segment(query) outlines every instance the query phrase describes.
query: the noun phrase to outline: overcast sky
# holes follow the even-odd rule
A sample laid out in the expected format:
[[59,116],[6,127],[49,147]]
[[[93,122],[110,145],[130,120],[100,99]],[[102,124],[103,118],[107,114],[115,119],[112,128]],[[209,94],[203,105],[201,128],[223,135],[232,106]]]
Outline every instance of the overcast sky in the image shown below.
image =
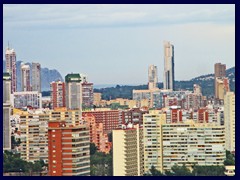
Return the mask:
[[175,80],[188,80],[194,77],[205,74],[213,73],[214,69],[214,63],[220,62],[226,64],[228,68],[235,66],[235,5],[151,5],[55,5],[9,5],[3,5],[3,59],[5,59],[4,54],[9,40],[10,47],[14,48],[17,54],[17,60],[21,60],[27,62],[37,62],[41,63],[42,67],[46,67],[59,70],[63,77],[68,73],[75,72],[87,74],[90,81],[96,84],[143,84],[147,83],[147,73],[149,64],[155,64],[158,68],[158,78],[161,83],[163,80],[163,67],[164,63],[163,52],[163,41],[168,40],[175,46]]

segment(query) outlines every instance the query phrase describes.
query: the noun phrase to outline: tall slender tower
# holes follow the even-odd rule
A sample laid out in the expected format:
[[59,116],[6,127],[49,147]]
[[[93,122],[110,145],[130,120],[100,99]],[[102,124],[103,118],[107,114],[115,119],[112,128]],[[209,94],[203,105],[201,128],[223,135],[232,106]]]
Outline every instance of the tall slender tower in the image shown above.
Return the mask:
[[36,63],[32,62],[32,91],[39,91],[37,92],[41,93],[41,65],[38,63]]
[[75,73],[76,74],[71,73],[73,74],[68,74],[65,76],[66,90],[66,105],[68,109],[72,109],[77,110],[77,109],[81,111],[82,109],[82,92],[81,88],[82,88],[81,82],[81,78],[79,74]]
[[9,45],[6,50],[5,56],[6,60],[6,72],[10,73],[11,77],[11,93],[16,92],[17,90],[17,85],[16,68],[16,54],[14,50],[15,49],[11,49],[10,50]]
[[22,91],[31,91],[30,78],[30,66],[26,64],[21,64],[21,81]]
[[157,82],[158,84],[157,70],[157,66],[151,65],[150,64],[148,71],[148,89],[153,89],[158,87]]
[[167,41],[165,42],[164,43],[164,89],[170,89],[174,90],[174,79],[175,81],[174,74],[174,46]]

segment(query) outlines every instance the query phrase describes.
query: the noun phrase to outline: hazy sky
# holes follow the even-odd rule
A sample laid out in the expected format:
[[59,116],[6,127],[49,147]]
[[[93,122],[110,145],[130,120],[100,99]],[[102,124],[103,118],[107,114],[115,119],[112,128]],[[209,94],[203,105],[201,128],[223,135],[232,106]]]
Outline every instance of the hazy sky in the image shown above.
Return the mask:
[[164,63],[163,52],[163,40],[169,40],[175,47],[175,80],[188,80],[199,75],[213,73],[214,67],[214,63],[218,62],[225,63],[228,68],[235,66],[235,5],[160,5],[74,5],[9,5],[3,5],[3,58],[9,40],[10,47],[14,48],[17,54],[17,60],[21,60],[27,62],[35,61],[41,63],[42,67],[46,67],[59,70],[63,77],[68,73],[75,72],[83,73],[88,75],[89,80],[95,84],[143,84],[147,83],[147,73],[149,64],[155,64],[158,68],[158,78],[161,83],[163,80],[163,67]]

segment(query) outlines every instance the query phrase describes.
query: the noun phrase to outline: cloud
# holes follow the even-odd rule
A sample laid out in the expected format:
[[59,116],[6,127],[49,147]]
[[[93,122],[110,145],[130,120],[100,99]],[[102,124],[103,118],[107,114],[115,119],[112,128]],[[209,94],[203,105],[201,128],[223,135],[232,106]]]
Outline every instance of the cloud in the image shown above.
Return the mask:
[[157,25],[186,23],[199,22],[224,23],[234,23],[235,12],[234,5],[110,5],[106,4],[102,5],[101,4],[89,5],[72,5],[3,5],[3,18],[4,26],[23,28],[40,28],[38,27],[56,28],[63,27],[61,28],[97,27],[132,26],[141,25],[145,26],[150,25]]

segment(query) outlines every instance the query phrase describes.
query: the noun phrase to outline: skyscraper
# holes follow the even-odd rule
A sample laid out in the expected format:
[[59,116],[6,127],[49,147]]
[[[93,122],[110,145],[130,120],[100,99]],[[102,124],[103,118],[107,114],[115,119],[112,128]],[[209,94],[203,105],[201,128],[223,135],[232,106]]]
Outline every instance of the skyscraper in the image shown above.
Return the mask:
[[10,103],[11,83],[11,75],[8,73],[3,73],[3,150],[11,150],[11,139],[10,116],[10,110],[11,112]]
[[7,47],[5,55],[6,61],[6,72],[10,73],[11,77],[11,93],[16,92],[17,90],[17,81],[16,72],[17,74],[16,69],[16,54],[14,50],[15,49],[9,49],[11,48]]
[[227,92],[225,96],[224,97],[224,123],[225,127],[226,147],[225,145],[226,149],[227,150],[232,152],[235,151],[235,96],[234,92]]
[[30,78],[30,66],[26,64],[21,64],[21,81],[22,91],[31,91]]
[[221,78],[226,76],[226,66],[225,64],[217,63],[214,65],[214,71],[215,79],[214,77],[215,85],[215,98],[218,98],[217,85],[217,78],[218,78],[222,77]]
[[73,125],[69,124],[62,120],[61,121],[57,120],[50,120],[48,126],[48,175],[53,176],[90,176],[90,145],[89,130],[87,125]]
[[82,88],[81,82],[81,78],[79,74],[75,73],[76,74],[71,73],[73,74],[68,74],[65,76],[66,90],[66,105],[68,109],[77,109],[81,111],[82,109],[82,92],[81,88]]
[[167,41],[168,42],[164,42],[164,77],[164,89],[170,89],[174,90],[174,79],[175,81],[174,74],[174,46]]
[[53,82],[51,82],[50,86],[51,92],[51,96],[52,106],[53,110],[55,108],[62,107],[66,107],[65,94],[65,82],[61,82],[59,79],[59,81]]
[[39,91],[37,92],[41,93],[41,65],[38,63],[34,63],[33,61],[32,66],[32,91]]
[[144,171],[144,166],[143,148],[144,150],[143,143],[143,128],[138,125],[133,126],[129,126],[129,127],[124,125],[122,129],[116,129],[112,131],[113,143],[113,176],[142,176]]
[[158,87],[157,82],[158,84],[157,70],[157,66],[151,65],[150,64],[148,71],[148,89],[154,89]]
[[215,98],[219,99],[217,100],[222,100],[224,99],[224,95],[228,92],[230,91],[229,83],[229,79],[226,77],[216,77],[215,82]]

